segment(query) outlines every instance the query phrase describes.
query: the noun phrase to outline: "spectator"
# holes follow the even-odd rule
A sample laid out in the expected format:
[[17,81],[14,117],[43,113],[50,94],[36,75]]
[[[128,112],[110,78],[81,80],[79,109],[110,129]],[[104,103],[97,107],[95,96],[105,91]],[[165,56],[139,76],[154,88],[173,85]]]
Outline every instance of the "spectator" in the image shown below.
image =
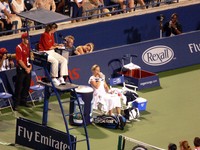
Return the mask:
[[2,3],[1,1],[0,4],[0,11],[3,11],[6,16],[8,17],[8,22],[9,20],[10,18],[11,20],[12,14],[8,12],[6,8]]
[[13,59],[15,58],[15,54],[8,54],[8,52],[6,48],[0,48],[0,71],[8,70],[9,69],[14,68],[14,63]]
[[80,55],[90,53],[92,52],[94,48],[94,44],[92,43],[88,43],[82,46],[78,46],[75,51],[75,53],[76,55]]
[[[83,9],[83,5],[85,0],[71,0],[70,4],[69,2],[70,6],[70,17],[73,18],[82,17]],[[78,19],[76,20],[76,19],[71,21],[73,22],[71,23],[78,22],[82,21],[82,19]]]
[[188,142],[189,141],[182,141],[178,142],[180,143],[180,150],[192,150]]
[[[26,11],[26,9],[25,5],[24,0],[12,0],[11,5],[12,9],[15,14],[18,14],[24,11]],[[30,26],[34,26],[34,22],[30,20],[28,20],[29,27]],[[26,20],[23,18],[21,18],[22,22]],[[32,27],[31,30],[34,30]]]
[[100,103],[102,106],[100,109],[100,110],[105,112],[109,114],[109,115],[113,115],[113,112],[112,114],[114,107],[116,110],[116,112],[119,116],[121,113],[121,102],[119,97],[111,94],[109,90],[109,88],[107,84],[106,85],[105,76],[100,71],[100,67],[96,64],[92,66],[91,70],[93,75],[90,77],[88,82],[92,87],[94,89],[93,96],[93,109],[98,109]]
[[[102,0],[88,0],[97,7],[101,7],[104,6],[104,1]],[[108,16],[108,17],[112,15],[108,12],[111,12],[106,8],[102,9],[103,14],[104,13],[109,13],[104,16]],[[99,13],[100,15],[100,12]]]
[[144,0],[136,0],[137,3],[139,3],[141,8],[143,9],[147,8],[145,6]]
[[[67,76],[68,74],[68,69],[67,62],[66,58],[65,58],[61,55],[55,52],[54,48],[58,48],[63,45],[56,44],[54,38],[54,33],[55,33],[58,26],[56,26],[58,25],[54,23],[46,26],[45,31],[41,36],[39,42],[39,50],[41,51],[45,51],[48,55],[48,62],[52,63],[51,64],[51,73],[50,73],[52,77],[52,81],[56,87],[62,84],[65,84],[65,80],[64,80],[63,76]],[[58,74],[59,64],[60,66],[60,76],[58,79]]]
[[56,11],[57,13],[66,14],[65,10],[68,6],[68,1],[62,0],[58,0],[57,4],[55,1],[56,7]]
[[[126,10],[125,10],[127,7],[127,5],[129,9],[130,7],[130,12],[133,12],[134,0],[111,0],[111,2],[119,4],[121,9],[124,11],[122,12],[126,12]],[[131,8],[132,8],[132,9],[131,10]]]
[[177,150],[177,145],[173,143],[170,143],[168,146],[168,150]]
[[195,150],[200,150],[200,138],[199,137],[195,137],[193,142],[195,147]]
[[32,9],[33,7],[34,2],[35,4],[35,0],[24,0],[25,6],[28,11]]
[[[133,12],[134,2],[134,0],[127,0],[126,8],[129,8],[127,11],[129,12]],[[142,0],[138,0],[140,1]],[[128,6],[129,7],[127,7],[127,6]]]
[[[22,27],[22,23],[21,18],[17,16],[14,14],[12,14],[12,16],[10,20],[12,22],[8,23],[7,19],[8,20],[7,16],[2,12],[0,12],[0,17],[2,22],[3,22],[6,29],[7,30],[12,30],[10,29],[14,30],[15,28],[15,26],[13,26],[13,22],[16,21],[17,23],[17,29],[20,29]],[[11,10],[9,5],[8,0],[1,0],[2,4],[5,6],[7,11],[11,14]]]
[[172,36],[177,35],[182,33],[182,26],[178,21],[178,15],[175,13],[174,12],[171,16],[171,17],[170,21],[166,22],[163,27],[161,26],[162,31],[165,32],[167,37],[170,36]]
[[26,10],[25,3],[24,5],[24,0],[12,0],[11,5],[13,12],[16,14],[20,13]]
[[[9,24],[11,23],[12,14],[8,12],[6,8],[2,3],[0,0],[0,12],[3,12],[7,18],[6,23]],[[4,26],[5,28],[4,21],[0,20],[0,22],[2,30],[3,30]]]
[[28,39],[28,35],[29,34],[25,33],[21,35],[22,42],[18,45],[16,47],[16,74],[17,74],[15,86],[15,93],[14,108],[12,109],[17,110],[19,104],[20,105],[29,107],[31,106],[26,103],[27,102],[27,98],[29,94],[29,91],[31,79],[31,74],[32,66],[29,61],[30,55],[30,48]]
[[3,31],[4,27],[4,25],[3,21],[0,20],[0,32]]
[[124,13],[125,12],[126,6],[124,2],[124,0],[111,0],[111,2],[119,4],[121,9],[123,9]]
[[[89,1],[90,0],[85,0],[83,4],[83,11],[82,15],[83,17],[86,16],[91,16],[91,17],[88,18],[94,19],[97,18],[98,10],[93,10],[91,9],[95,9],[98,7],[96,6]],[[95,15],[93,16],[91,15]]]
[[42,8],[50,11],[54,11],[55,13],[56,8],[55,1],[53,0],[35,0],[35,4],[34,2],[33,7],[38,8]]

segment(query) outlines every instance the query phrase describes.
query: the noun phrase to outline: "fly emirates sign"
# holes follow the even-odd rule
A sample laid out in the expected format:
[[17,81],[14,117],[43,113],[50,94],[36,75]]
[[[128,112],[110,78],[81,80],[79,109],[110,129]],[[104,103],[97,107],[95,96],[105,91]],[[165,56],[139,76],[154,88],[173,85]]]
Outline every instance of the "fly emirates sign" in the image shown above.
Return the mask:
[[74,136],[70,135],[68,137],[68,134],[63,132],[49,127],[35,122],[29,120],[24,118],[19,118],[17,119],[16,132],[16,136],[15,143],[21,145],[29,147],[34,149],[43,150],[47,150],[45,149],[52,150],[68,150],[70,149],[69,142],[68,138],[70,137],[72,141],[75,141],[76,140]]

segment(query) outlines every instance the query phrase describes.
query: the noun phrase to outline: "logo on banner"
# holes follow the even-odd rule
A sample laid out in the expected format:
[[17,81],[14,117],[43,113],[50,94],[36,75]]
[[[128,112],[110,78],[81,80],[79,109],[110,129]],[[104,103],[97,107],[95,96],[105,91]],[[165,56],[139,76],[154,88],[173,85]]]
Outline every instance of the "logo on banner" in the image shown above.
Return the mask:
[[200,52],[200,42],[199,44],[195,43],[192,43],[188,44],[189,49],[191,53]]
[[154,66],[158,66],[163,65],[169,62],[173,59],[174,55],[174,54],[173,50],[169,47],[162,45],[157,46],[151,47],[145,51],[144,52],[142,55],[142,58],[143,62],[149,65]]
[[67,135],[70,133],[65,133],[63,132],[47,126],[31,121],[24,118],[18,118],[17,121],[16,128],[16,132],[15,143],[21,145],[26,146],[33,149],[48,150],[67,150],[74,149],[75,146],[76,148],[76,143],[71,146],[73,148],[70,148],[69,140],[69,136],[70,136],[71,141],[76,141],[76,137],[72,135],[71,135]]

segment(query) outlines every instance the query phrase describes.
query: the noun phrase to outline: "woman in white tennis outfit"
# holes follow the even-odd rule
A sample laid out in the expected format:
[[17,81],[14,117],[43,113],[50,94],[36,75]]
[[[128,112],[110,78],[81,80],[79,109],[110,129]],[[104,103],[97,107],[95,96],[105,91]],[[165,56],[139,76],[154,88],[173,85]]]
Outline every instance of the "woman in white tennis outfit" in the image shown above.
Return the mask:
[[101,110],[107,112],[109,116],[110,115],[113,115],[112,112],[115,107],[116,111],[116,112],[119,116],[121,113],[121,103],[120,98],[118,95],[114,94],[111,93],[108,86],[105,81],[105,77],[100,71],[100,67],[97,65],[93,65],[91,69],[91,70],[93,74],[89,79],[88,83],[91,85],[94,90],[93,95],[93,101],[92,99],[93,105],[93,109],[98,109],[98,105],[101,104],[102,106]]

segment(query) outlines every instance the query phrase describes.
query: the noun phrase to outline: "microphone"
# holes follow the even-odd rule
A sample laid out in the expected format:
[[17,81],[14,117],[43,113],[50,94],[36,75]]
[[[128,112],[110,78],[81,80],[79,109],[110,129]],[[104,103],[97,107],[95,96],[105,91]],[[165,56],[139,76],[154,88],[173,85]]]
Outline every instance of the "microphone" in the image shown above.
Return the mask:
[[62,34],[60,32],[59,36],[63,41],[67,41],[66,40]]

